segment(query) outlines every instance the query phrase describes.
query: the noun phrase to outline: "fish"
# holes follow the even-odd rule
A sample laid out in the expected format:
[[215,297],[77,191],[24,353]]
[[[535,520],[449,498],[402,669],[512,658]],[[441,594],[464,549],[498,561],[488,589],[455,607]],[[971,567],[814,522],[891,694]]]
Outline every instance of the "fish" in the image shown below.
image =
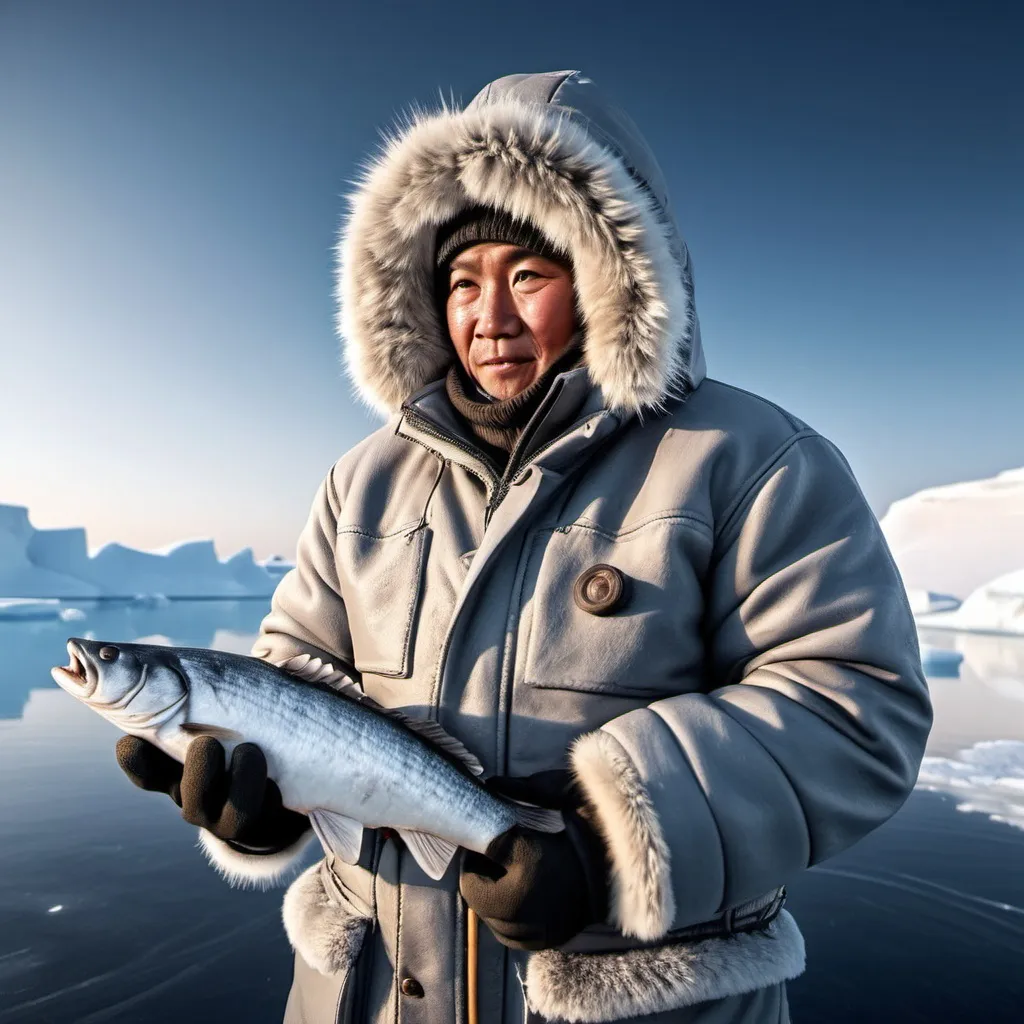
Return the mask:
[[465,746],[433,720],[419,719],[375,703],[343,670],[307,654],[276,662],[222,651],[70,638],[67,643],[70,664],[51,669],[52,678],[61,688],[126,733],[145,739],[182,763],[190,743],[198,736],[212,736],[224,744],[228,754],[242,741],[261,747],[286,807],[308,816],[323,847],[348,863],[357,863],[365,828],[388,828],[397,832],[420,867],[434,881],[443,876],[459,847],[485,854],[492,841],[516,825],[549,833],[561,831],[565,824],[559,811],[511,801],[490,791],[483,783],[484,767]]

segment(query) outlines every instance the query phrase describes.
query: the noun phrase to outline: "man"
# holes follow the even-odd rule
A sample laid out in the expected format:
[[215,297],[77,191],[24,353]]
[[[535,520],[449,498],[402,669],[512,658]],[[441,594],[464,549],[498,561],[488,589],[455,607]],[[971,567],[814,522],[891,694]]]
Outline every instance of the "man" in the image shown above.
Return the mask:
[[[431,882],[388,829],[367,834],[357,865],[329,857],[293,883],[285,900],[285,926],[298,955],[288,1021],[454,1022],[467,1019],[467,905],[482,918],[476,968],[479,1021],[762,1022],[788,1020],[784,982],[803,970],[803,943],[780,888],[803,869],[844,849],[894,814],[912,789],[932,719],[912,615],[878,525],[841,453],[788,411],[706,376],[689,260],[656,161],[633,124],[576,71],[499,78],[464,109],[421,118],[388,145],[356,192],[339,249],[340,329],[359,394],[389,416],[388,423],[344,456],[322,484],[298,547],[297,568],[281,581],[252,653],[278,663],[302,655],[343,668],[379,703],[438,720],[481,759],[499,789],[563,808],[567,829],[554,837],[515,829]],[[282,808],[258,749],[239,747],[228,770],[214,741],[195,741],[181,777],[133,741],[121,740],[121,762],[140,784],[172,791],[215,864],[231,876],[274,878],[297,856],[309,834],[304,817]]]

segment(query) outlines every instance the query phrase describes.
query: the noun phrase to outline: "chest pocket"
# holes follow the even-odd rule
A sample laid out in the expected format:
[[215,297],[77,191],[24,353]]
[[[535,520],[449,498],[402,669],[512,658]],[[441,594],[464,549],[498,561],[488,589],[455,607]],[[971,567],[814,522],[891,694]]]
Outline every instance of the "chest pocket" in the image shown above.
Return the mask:
[[399,678],[411,676],[414,635],[431,532],[418,520],[388,534],[378,535],[353,527],[343,527],[338,531],[335,548],[336,563],[349,622],[355,666],[360,672]]
[[524,684],[536,688],[651,698],[700,688],[704,654],[700,626],[704,605],[701,580],[712,546],[712,531],[698,518],[677,514],[658,515],[620,532],[608,532],[583,521],[535,535],[527,578],[534,586],[524,611],[528,630]]

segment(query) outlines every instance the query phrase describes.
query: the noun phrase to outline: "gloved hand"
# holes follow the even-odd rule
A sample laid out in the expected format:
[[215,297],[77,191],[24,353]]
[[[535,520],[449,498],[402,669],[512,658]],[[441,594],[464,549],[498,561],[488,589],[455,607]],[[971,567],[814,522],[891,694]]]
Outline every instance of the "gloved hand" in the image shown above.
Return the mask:
[[524,779],[501,778],[489,780],[488,786],[509,797],[562,810],[567,828],[556,834],[542,833],[516,826],[493,841],[484,856],[468,850],[463,856],[459,888],[465,901],[487,925],[499,941],[510,948],[535,950],[561,946],[586,926],[607,919],[609,863],[603,839],[597,829],[594,817],[568,770],[542,772]]
[[311,826],[308,817],[283,807],[279,788],[267,775],[267,762],[262,750],[255,744],[243,743],[234,748],[229,767],[225,765],[225,752],[221,743],[209,736],[199,736],[191,741],[183,765],[152,744],[137,737],[126,735],[120,738],[116,746],[117,761],[134,785],[146,790],[165,792],[180,807],[185,820],[208,831],[234,848],[246,853],[276,853],[293,844]]

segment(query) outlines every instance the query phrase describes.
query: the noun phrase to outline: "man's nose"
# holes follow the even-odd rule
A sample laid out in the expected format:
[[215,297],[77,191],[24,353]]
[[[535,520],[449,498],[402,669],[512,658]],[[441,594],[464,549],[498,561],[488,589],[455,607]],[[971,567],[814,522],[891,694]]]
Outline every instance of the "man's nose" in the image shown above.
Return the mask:
[[510,290],[505,283],[487,283],[481,292],[479,314],[477,320],[475,333],[477,337],[493,339],[518,336],[522,328],[522,323],[519,317],[515,302]]

